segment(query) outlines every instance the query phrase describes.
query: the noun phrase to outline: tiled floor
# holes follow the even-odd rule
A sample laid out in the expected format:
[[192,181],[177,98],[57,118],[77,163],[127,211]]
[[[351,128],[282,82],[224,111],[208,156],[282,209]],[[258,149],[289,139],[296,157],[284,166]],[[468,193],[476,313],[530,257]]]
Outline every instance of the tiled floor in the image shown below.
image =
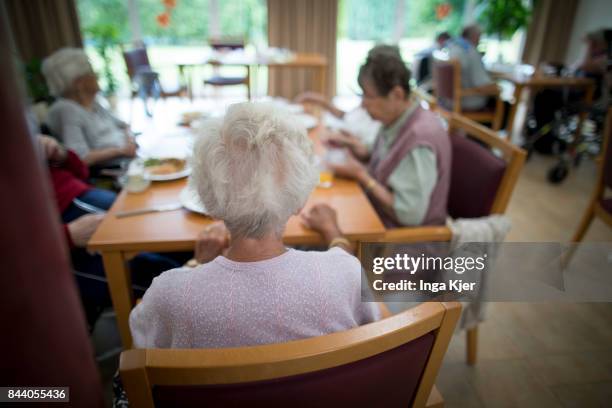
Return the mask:
[[[478,363],[472,367],[465,365],[465,333],[458,333],[453,337],[437,382],[448,407],[601,407],[612,406],[612,304],[549,304],[491,303],[487,320],[479,329]],[[550,157],[535,156],[526,163],[508,210],[514,226],[507,241],[540,241],[567,242],[572,235],[586,206],[596,175],[594,162],[586,160],[561,185],[551,185],[546,180],[546,170],[555,163]],[[223,104],[217,104],[209,100],[199,100],[192,106],[186,101],[169,100],[157,103],[155,122],[147,122],[139,100],[134,102],[131,114],[128,101],[121,104],[122,110],[137,130],[144,130],[158,122],[177,121],[180,111],[221,109]],[[107,316],[99,322],[93,340],[100,352],[118,345],[118,337],[113,325],[112,316]],[[596,219],[586,237],[587,241],[612,241],[612,230]],[[110,396],[110,378],[117,367],[117,356],[106,359],[100,366],[108,396]],[[235,100],[229,97],[224,104]]]
[[[473,367],[465,365],[465,333],[456,333],[448,350],[437,384],[449,407],[612,407],[612,304],[599,303],[557,304],[491,303],[487,320],[479,329],[478,363]],[[513,228],[508,237],[508,241],[569,241],[587,204],[595,179],[595,167],[592,161],[583,162],[562,185],[552,185],[546,182],[546,171],[555,161],[548,157],[534,156],[525,166],[508,210],[513,222]],[[612,230],[596,219],[584,240],[589,241],[612,241]]]

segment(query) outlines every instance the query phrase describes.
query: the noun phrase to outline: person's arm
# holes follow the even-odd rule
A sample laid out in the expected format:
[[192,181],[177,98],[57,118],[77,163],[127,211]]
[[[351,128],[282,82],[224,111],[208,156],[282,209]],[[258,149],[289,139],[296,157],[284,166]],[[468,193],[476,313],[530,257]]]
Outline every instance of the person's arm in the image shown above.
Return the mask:
[[70,247],[79,247],[84,248],[104,218],[105,214],[86,214],[67,224],[64,224],[64,228]]
[[84,132],[82,123],[83,119],[79,116],[79,112],[71,109],[65,109],[61,114],[61,118],[62,128],[61,133],[63,140],[65,146],[77,154],[88,167],[105,161],[120,157],[134,157],[136,153],[136,145],[128,141],[124,146],[118,147],[112,147],[97,149],[91,149]]
[[469,86],[465,86],[471,90],[485,94],[489,94],[499,92],[499,89],[484,66],[481,55],[473,48],[469,53],[468,70],[467,75],[469,78]]
[[417,147],[410,152],[400,163],[389,177],[387,181],[388,187],[381,184],[367,174],[361,176],[359,181],[370,194],[381,206],[385,212],[403,225],[421,225],[429,207],[429,199],[437,181],[437,169],[435,153],[427,147]]
[[328,165],[336,175],[353,179],[359,182],[382,207],[384,211],[394,218],[395,215],[393,208],[394,198],[393,193],[385,186],[379,183],[373,178],[370,176],[366,167],[354,157],[350,154],[348,154],[343,164],[336,164],[330,163]]
[[319,106],[328,111],[333,115],[339,118],[343,118],[345,113],[345,112],[339,109],[329,102],[323,95],[313,92],[306,92],[299,95],[295,98],[295,102],[300,103],[310,103]]
[[325,140],[329,145],[337,147],[345,147],[349,148],[353,155],[361,161],[367,161],[370,156],[370,152],[367,146],[358,138],[351,133],[345,130],[341,130],[338,132],[332,132],[327,135]]
[[129,143],[124,146],[120,147],[113,147],[91,150],[81,158],[89,167],[90,166],[116,158],[121,157],[134,157],[135,155],[136,149],[135,145]]
[[479,95],[496,95],[500,93],[499,87],[494,83],[489,83],[483,85],[462,89],[462,95],[466,96]]
[[593,74],[604,74],[606,70],[606,65],[607,59],[605,55],[601,56],[592,58],[585,58],[578,68],[580,70],[586,73]]

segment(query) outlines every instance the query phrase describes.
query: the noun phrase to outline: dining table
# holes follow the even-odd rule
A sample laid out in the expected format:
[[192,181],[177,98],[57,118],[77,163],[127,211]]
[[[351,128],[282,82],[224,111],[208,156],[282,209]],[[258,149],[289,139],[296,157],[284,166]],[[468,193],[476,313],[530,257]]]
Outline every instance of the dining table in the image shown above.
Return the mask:
[[[573,76],[563,76],[547,74],[531,69],[526,71],[525,66],[511,66],[509,67],[490,67],[488,71],[492,78],[510,82],[514,87],[514,92],[506,127],[506,134],[509,139],[511,137],[518,107],[523,97],[524,90],[528,89],[532,91],[536,91],[542,89],[556,89],[563,88],[584,89],[583,100],[586,106],[591,105],[595,89],[595,84],[593,80],[588,78]],[[580,115],[579,129],[585,114]]]
[[[132,348],[132,339],[129,327],[129,315],[136,302],[133,295],[128,261],[141,252],[158,252],[193,251],[197,235],[214,220],[210,217],[177,205],[181,202],[180,194],[188,185],[188,178],[153,182],[144,192],[130,193],[123,189],[88,243],[88,249],[101,254],[123,348]],[[336,210],[340,229],[346,238],[352,242],[375,241],[384,236],[385,228],[361,186],[353,180],[335,178],[330,187],[316,187],[308,199],[303,210],[307,211],[315,203],[326,203]],[[283,237],[286,245],[320,246],[326,244],[320,234],[304,226],[298,214],[289,219]],[[308,132],[312,140],[319,155],[325,148],[319,138],[325,128],[320,124]],[[172,206],[174,210],[146,213],[124,217],[119,216],[121,212],[154,208],[160,206]],[[163,137],[154,142],[163,148]]]
[[328,63],[327,59],[324,55],[317,53],[292,52],[278,56],[272,55],[262,55],[235,51],[226,53],[220,52],[214,53],[200,58],[180,59],[175,62],[184,83],[186,83],[188,95],[193,99],[193,69],[199,67],[211,64],[219,66],[244,66],[247,71],[247,78],[255,84],[250,88],[257,89],[257,80],[259,67],[266,67],[270,69],[293,69],[300,68],[312,70],[313,74],[313,89],[323,94],[326,92],[327,81],[326,74]]

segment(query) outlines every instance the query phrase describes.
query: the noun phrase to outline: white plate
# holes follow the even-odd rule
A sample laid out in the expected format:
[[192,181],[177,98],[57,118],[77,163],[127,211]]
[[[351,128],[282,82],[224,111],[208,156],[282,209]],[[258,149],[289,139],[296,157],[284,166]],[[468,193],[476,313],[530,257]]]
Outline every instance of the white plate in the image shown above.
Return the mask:
[[189,187],[184,187],[186,188],[182,189],[179,195],[179,201],[183,206],[187,210],[201,214],[206,215],[206,210],[202,203],[201,203],[196,191],[195,191]]
[[191,168],[187,165],[182,171],[178,172],[160,175],[149,174],[145,167],[144,174],[145,179],[153,181],[167,181],[180,179],[189,176],[191,173]]
[[314,128],[318,125],[318,121],[317,118],[311,115],[303,113],[299,114],[295,114],[294,116],[297,120],[301,122],[304,127],[309,130]]
[[289,104],[284,108],[288,111],[293,114],[300,114],[304,112],[304,108],[302,105],[298,104]]

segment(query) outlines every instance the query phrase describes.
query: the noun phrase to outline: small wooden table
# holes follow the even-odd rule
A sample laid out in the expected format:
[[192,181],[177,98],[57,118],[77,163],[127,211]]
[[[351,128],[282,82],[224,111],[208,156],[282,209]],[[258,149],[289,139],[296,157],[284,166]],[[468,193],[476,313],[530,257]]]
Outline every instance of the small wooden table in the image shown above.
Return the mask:
[[[212,222],[211,218],[182,209],[166,212],[145,214],[124,218],[116,218],[115,213],[119,211],[143,208],[164,204],[178,202],[180,192],[186,185],[186,179],[154,183],[146,192],[132,195],[123,190],[88,244],[88,248],[101,253],[111,296],[123,345],[126,349],[131,347],[132,341],[128,323],[129,314],[134,304],[131,288],[130,274],[126,262],[139,252],[193,251],[196,236],[204,227]],[[386,232],[382,223],[359,184],[351,180],[336,179],[330,189],[316,188],[307,202],[305,209],[316,203],[326,203],[336,209],[340,229],[350,241],[378,240]],[[285,243],[289,245],[308,244],[316,245],[323,244],[322,237],[317,233],[304,227],[301,223],[299,217],[295,216],[289,220],[284,236]]]
[[[515,86],[513,99],[514,99],[508,118],[506,129],[507,138],[511,137],[512,131],[517,109],[522,97],[523,88],[537,89],[570,87],[575,88],[586,88],[584,100],[588,106],[592,101],[594,90],[594,81],[588,78],[535,75],[527,75],[516,72],[490,70],[489,72],[493,78],[511,82]],[[581,115],[581,120],[583,119],[583,115]]]

